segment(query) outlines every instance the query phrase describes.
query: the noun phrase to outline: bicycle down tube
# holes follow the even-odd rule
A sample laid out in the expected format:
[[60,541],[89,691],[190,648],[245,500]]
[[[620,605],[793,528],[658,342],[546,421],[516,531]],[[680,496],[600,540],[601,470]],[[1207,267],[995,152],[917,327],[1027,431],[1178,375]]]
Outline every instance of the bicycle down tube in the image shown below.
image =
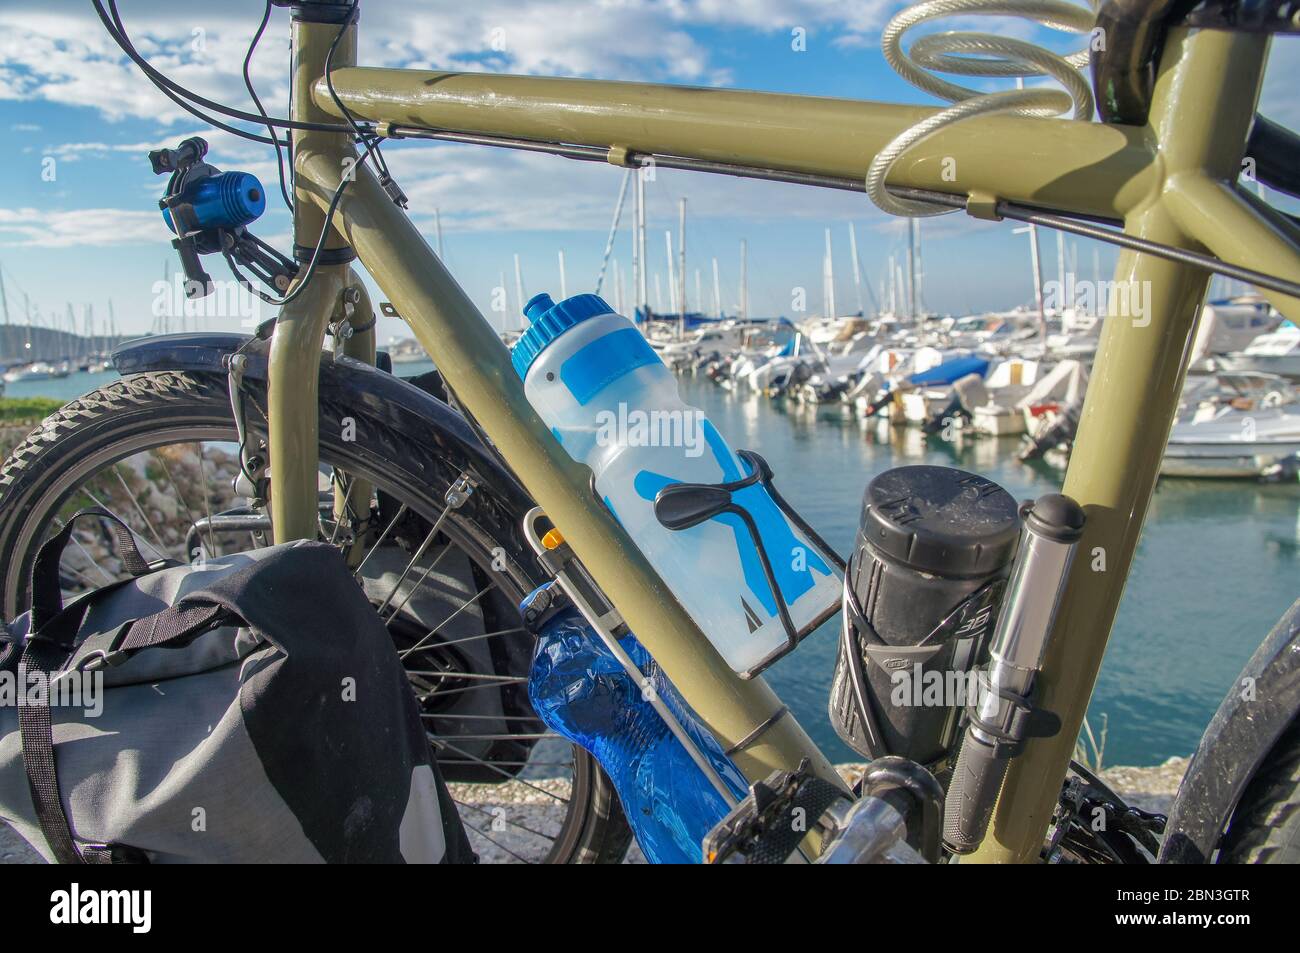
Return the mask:
[[[1244,34],[1174,30],[1166,47],[1149,124],[1141,128],[1000,116],[968,120],[918,145],[897,164],[891,183],[969,196],[974,210],[1000,198],[1124,222],[1127,233],[1300,278],[1300,253],[1286,231],[1232,189],[1258,91],[1268,39]],[[366,167],[343,194],[335,221],[339,247],[349,243],[471,412],[695,711],[728,748],[771,720],[780,703],[762,680],[735,676],[589,487],[588,472],[564,453],[527,403],[504,344]],[[1044,673],[1045,702],[1065,724],[1057,738],[1036,742],[1012,764],[990,835],[973,860],[1026,861],[1036,857],[1095,679],[1137,542],[1186,369],[1186,347],[1209,276],[1199,268],[1125,251],[1115,279],[1151,289],[1144,319],[1107,321],[1064,490],[1088,510],[1087,530]],[[876,150],[932,109],[731,91],[705,91],[635,84],[355,69],[355,25],[333,55],[334,91],[357,117],[379,123],[605,147],[613,162],[626,161],[629,150],[826,175],[863,175]],[[286,307],[273,343],[271,419],[272,501],[277,540],[315,535],[315,408],[309,378],[338,281]],[[320,233],[322,211],[356,156],[346,136],[335,133],[295,134],[296,236],[303,245]],[[294,119],[341,115],[322,79],[325,53],[339,28],[333,24],[294,22]],[[779,719],[734,757],[751,781],[809,758],[818,775],[837,781],[833,769],[791,716]],[[1218,234],[1207,204],[1229,219],[1231,235]],[[1269,291],[1279,308],[1300,303]],[[1105,554],[1105,572],[1093,571],[1097,550]]]

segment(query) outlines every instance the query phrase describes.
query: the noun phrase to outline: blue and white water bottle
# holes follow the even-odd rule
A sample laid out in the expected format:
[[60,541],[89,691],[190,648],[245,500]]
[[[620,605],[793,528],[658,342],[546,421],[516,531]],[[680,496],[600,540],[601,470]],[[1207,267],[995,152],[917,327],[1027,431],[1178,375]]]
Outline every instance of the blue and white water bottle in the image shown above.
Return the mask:
[[[661,488],[676,483],[721,484],[749,477],[750,467],[734,453],[701,411],[682,401],[673,376],[631,320],[615,313],[598,295],[582,294],[556,303],[545,293],[533,297],[523,309],[531,324],[512,348],[512,362],[523,380],[529,402],[572,458],[592,468],[598,493],[729,665],[739,673],[752,672],[789,642],[753,540],[738,514],[724,513],[686,530],[672,531],[659,524],[653,507]],[[801,630],[841,600],[841,583],[814,546],[790,523],[761,483],[734,492],[733,501],[748,512],[758,529],[795,628]]]

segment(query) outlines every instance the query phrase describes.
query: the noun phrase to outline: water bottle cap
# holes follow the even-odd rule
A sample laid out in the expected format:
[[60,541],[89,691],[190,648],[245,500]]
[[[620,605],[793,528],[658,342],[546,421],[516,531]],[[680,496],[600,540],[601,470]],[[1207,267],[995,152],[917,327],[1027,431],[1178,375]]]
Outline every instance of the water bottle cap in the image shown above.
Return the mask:
[[615,312],[600,296],[593,294],[579,294],[566,299],[556,304],[548,294],[542,293],[530,299],[522,310],[531,323],[512,347],[511,360],[521,379],[525,376],[532,363],[548,345],[569,329],[590,318]]

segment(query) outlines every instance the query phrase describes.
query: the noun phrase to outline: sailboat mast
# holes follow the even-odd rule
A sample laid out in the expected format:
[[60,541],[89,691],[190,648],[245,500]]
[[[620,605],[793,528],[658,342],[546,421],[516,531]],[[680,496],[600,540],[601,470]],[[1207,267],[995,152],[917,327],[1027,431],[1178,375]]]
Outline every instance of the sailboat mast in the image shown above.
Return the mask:
[[889,272],[888,270],[890,313],[897,319],[899,311],[897,297],[897,289],[895,279],[896,267],[895,260],[895,256],[891,254],[888,260]]
[[678,300],[680,311],[678,335],[680,339],[685,337],[686,323],[686,261],[685,238],[686,206],[686,198],[682,197],[679,201],[679,260],[678,279],[679,283]]
[[831,230],[827,227],[824,231],[825,243],[825,253],[823,274],[824,284],[824,309],[826,318],[834,318],[836,313],[834,294],[833,261]]
[[1013,229],[1013,234],[1028,234],[1030,239],[1031,266],[1033,279],[1036,305],[1039,317],[1040,339],[1045,346],[1047,335],[1047,328],[1044,301],[1040,258],[1036,225],[1031,224],[1025,227]]
[[925,273],[923,262],[920,223],[920,219],[913,219],[914,227],[914,238],[916,269],[914,275],[914,291],[915,297],[914,304],[918,321],[925,316],[925,308],[923,290],[923,281]]
[[558,260],[561,300],[567,299],[567,282],[565,264],[565,258],[563,250],[558,250]]
[[858,312],[861,317],[866,317],[862,291],[862,284],[861,271],[859,263],[854,223],[850,222],[849,229],[850,247],[852,262],[854,285]]
[[[1056,233],[1057,245],[1057,256],[1058,276],[1059,286],[1063,296],[1066,288],[1066,258],[1064,232],[1058,230]],[[1062,299],[1061,304],[1062,311],[1066,306],[1066,302]]]
[[634,206],[631,232],[631,289],[633,301],[631,316],[635,322],[639,320],[636,312],[643,304],[640,279],[643,267],[639,250],[641,213],[639,181],[640,173],[636,171],[638,186],[634,191]]
[[907,308],[909,317],[914,323],[917,318],[916,279],[916,262],[915,258],[916,244],[916,218],[908,218],[907,274]]
[[644,168],[637,171],[637,244],[639,267],[637,295],[639,299],[638,304],[643,309],[648,306],[648,265],[646,255],[646,211],[645,188],[645,172]]
[[749,316],[747,278],[747,240],[741,239],[740,245],[741,267],[740,300],[741,320],[748,320]]
[[498,287],[503,309],[501,330],[503,333],[508,330],[513,322],[509,315],[509,304],[505,273],[499,271],[499,282]]
[[713,286],[714,294],[714,309],[719,319],[723,318],[723,311],[721,299],[718,263],[716,255],[712,259]]
[[668,274],[668,292],[669,312],[677,311],[677,303],[676,299],[677,289],[671,230],[665,230],[666,255]]
[[899,292],[900,303],[906,310],[910,318],[910,303],[907,299],[907,287],[904,276],[902,263],[895,264],[896,272],[896,281]]
[[523,304],[524,306],[522,276],[520,258],[516,252],[513,257],[516,297],[516,320],[523,321]]

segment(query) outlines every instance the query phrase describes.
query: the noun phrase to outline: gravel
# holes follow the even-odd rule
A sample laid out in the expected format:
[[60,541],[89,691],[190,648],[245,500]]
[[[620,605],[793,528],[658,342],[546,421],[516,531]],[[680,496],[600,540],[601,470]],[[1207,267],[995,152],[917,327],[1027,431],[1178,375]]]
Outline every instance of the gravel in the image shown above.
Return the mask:
[[[471,844],[483,863],[519,862],[526,859],[536,859],[546,843],[540,835],[555,835],[563,818],[557,799],[568,795],[568,781],[553,779],[531,779],[526,782],[512,781],[501,784],[450,784],[453,797],[461,806],[462,817],[470,829]],[[1101,777],[1131,804],[1149,811],[1167,812],[1188,764],[1187,758],[1171,758],[1163,764],[1152,767],[1116,767],[1104,770]],[[0,822],[0,863],[41,863],[41,858],[7,825]],[[842,775],[852,781],[861,771],[863,765],[847,764],[838,766]],[[646,863],[641,851],[633,844],[624,863]]]

